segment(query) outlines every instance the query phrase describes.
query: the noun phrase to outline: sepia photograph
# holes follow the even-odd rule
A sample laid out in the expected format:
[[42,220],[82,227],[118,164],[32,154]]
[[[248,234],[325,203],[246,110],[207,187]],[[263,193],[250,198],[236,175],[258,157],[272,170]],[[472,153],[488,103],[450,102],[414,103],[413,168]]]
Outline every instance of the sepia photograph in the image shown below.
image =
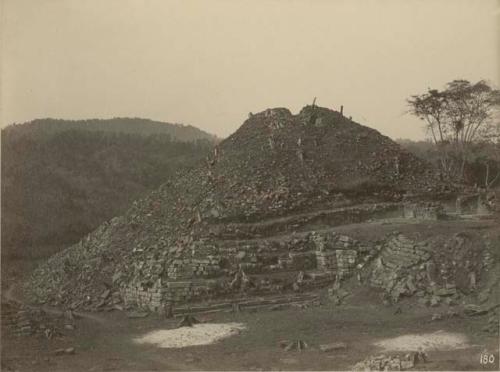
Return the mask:
[[0,0],[1,257],[0,372],[194,371],[499,371],[500,343],[500,0]]

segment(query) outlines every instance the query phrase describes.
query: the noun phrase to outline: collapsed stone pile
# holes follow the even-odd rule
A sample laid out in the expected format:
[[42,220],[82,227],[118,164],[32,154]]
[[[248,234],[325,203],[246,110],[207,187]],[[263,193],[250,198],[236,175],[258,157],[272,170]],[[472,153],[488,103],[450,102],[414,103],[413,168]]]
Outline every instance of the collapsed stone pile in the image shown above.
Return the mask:
[[498,335],[500,330],[500,321],[498,311],[492,311],[489,315],[487,322],[482,328],[482,331]]
[[403,297],[417,296],[422,304],[434,306],[444,303],[449,305],[456,304],[461,295],[467,295],[479,289],[479,280],[482,273],[492,268],[494,263],[491,256],[491,247],[479,238],[470,234],[458,233],[451,237],[443,236],[438,236],[418,242],[414,241],[399,233],[395,233],[382,244],[378,245],[379,253],[371,263],[367,265],[363,274],[372,286],[384,289],[388,302],[395,303]]
[[354,371],[402,371],[412,369],[418,364],[422,364],[427,362],[427,355],[423,352],[412,352],[414,353],[409,353],[403,356],[399,355],[385,355],[371,356],[362,361],[355,364],[352,369]]
[[[114,306],[121,303],[121,297],[117,288],[112,285],[120,279],[120,271],[115,272],[115,266],[128,256],[125,252],[121,252],[115,248],[123,247],[122,241],[130,236],[123,229],[122,218],[116,218],[102,225],[75,245],[51,257],[48,263],[39,267],[34,275],[41,278],[42,282],[32,282],[29,286],[30,292],[38,293],[37,299],[39,303],[47,303],[54,306],[63,304],[70,309],[81,308],[85,310],[109,310]],[[48,293],[43,288],[58,288],[55,292]]]
[[[215,297],[293,290],[327,284],[336,278],[348,275],[361,255],[362,244],[337,241],[329,243],[331,252],[322,248],[321,238],[309,236],[277,239],[272,236],[308,231],[312,225],[328,226],[366,220],[377,214],[393,212],[405,193],[419,194],[423,192],[432,194],[448,189],[437,178],[428,164],[405,151],[387,137],[344,117],[338,112],[314,106],[307,106],[297,115],[293,115],[286,109],[271,109],[252,116],[232,135],[215,148],[204,164],[167,182],[144,199],[136,202],[125,215],[101,226],[77,244],[56,255],[36,270],[25,288],[33,300],[75,308],[98,309],[117,307],[122,300],[156,311],[167,302],[179,303],[195,300],[209,300]],[[255,241],[243,243],[246,238]]]

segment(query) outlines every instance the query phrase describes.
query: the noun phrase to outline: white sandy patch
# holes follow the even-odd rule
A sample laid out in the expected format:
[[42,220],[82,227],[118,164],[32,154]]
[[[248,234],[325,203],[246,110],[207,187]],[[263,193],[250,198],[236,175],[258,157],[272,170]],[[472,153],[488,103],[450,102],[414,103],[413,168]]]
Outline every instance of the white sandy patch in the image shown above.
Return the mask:
[[174,329],[152,331],[142,337],[134,339],[134,342],[141,344],[154,344],[162,348],[180,348],[184,347],[210,344],[227,337],[234,335],[239,334],[241,330],[245,329],[244,325],[240,323],[204,323],[200,324],[196,324],[191,327],[182,327]]
[[436,331],[438,332],[423,334],[415,334],[405,335],[376,342],[375,345],[382,348],[387,351],[424,351],[445,350],[464,349],[470,347],[467,337],[462,334],[456,333],[450,333],[443,331]]

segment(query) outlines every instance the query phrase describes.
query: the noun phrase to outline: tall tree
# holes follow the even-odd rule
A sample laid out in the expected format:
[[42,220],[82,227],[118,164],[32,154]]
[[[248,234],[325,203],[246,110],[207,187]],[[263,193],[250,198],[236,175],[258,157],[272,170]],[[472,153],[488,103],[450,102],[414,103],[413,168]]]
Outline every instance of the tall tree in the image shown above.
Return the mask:
[[466,80],[454,80],[446,85],[445,90],[429,89],[425,94],[413,95],[407,100],[409,107],[409,112],[425,122],[426,129],[440,154],[440,164],[443,172],[449,176],[455,176],[463,180],[465,164],[470,156],[473,144],[483,141],[497,141],[499,120],[494,120],[495,114],[500,108],[500,90],[494,88],[484,80],[479,81],[473,84]]

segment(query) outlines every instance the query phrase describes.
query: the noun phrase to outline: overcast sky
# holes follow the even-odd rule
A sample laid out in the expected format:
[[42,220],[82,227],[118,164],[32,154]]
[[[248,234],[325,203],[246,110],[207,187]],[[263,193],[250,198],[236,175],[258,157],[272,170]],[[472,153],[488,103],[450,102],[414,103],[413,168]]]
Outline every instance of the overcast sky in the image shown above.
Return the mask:
[[226,136],[236,130],[251,112],[258,112],[270,107],[289,107],[294,114],[317,97],[317,104],[337,109],[343,103],[345,114],[392,137],[421,138],[423,134],[420,122],[405,114],[405,100],[409,95],[423,92],[429,87],[440,87],[454,78],[486,79],[498,86],[500,2],[485,0],[414,0],[346,1],[276,0],[272,1],[206,0],[0,0],[2,5],[1,34],[1,126],[44,117],[71,119],[123,117],[141,117],[193,125],[220,136]]

